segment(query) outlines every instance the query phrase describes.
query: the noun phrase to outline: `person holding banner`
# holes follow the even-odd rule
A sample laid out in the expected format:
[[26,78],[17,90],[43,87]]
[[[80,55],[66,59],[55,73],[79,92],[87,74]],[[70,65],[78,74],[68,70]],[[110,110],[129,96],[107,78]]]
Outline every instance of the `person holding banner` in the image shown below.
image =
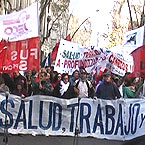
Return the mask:
[[16,87],[16,88],[12,93],[12,94],[22,97],[20,98],[24,98],[28,96],[28,92],[27,91],[24,87],[22,82],[19,82]]
[[20,82],[23,83],[23,87],[27,90],[27,82],[26,78],[22,75],[21,75],[19,71],[16,71],[13,73],[14,77],[13,76],[14,84],[14,90],[17,89],[17,86]]
[[103,76],[104,80],[98,87],[96,93],[96,97],[102,99],[115,100],[113,99],[121,98],[121,95],[118,88],[112,81],[112,74],[108,72],[106,72]]
[[80,78],[79,79],[75,81],[74,86],[73,84],[75,92],[77,93],[79,98],[94,98],[94,89],[92,84],[87,78],[87,70],[86,72],[85,68],[81,68],[80,71]]

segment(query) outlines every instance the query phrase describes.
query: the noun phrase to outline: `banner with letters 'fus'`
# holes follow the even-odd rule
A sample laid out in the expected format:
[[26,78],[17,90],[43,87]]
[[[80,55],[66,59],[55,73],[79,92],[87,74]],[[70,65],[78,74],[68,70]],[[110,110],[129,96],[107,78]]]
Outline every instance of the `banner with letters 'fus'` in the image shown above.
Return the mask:
[[[7,115],[8,122],[7,126],[8,128],[8,132],[12,134],[21,134],[44,135],[48,136],[53,135],[74,136],[76,124],[79,128],[80,132],[79,136],[84,137],[91,137],[100,138],[105,139],[103,138],[114,140],[129,140],[134,138],[145,134],[144,128],[145,128],[145,99],[129,99],[123,100],[125,99],[113,100],[106,100],[96,99],[96,100],[84,98],[78,101],[77,98],[69,100],[61,99],[49,96],[39,96],[39,95],[28,97],[24,99],[14,95],[10,95],[7,102],[5,98],[5,94],[0,94],[0,132],[3,132],[5,127],[5,116]],[[6,108],[6,101],[7,103],[7,111]]]
[[40,38],[38,37],[34,38],[32,38],[24,40],[12,42],[1,41],[0,44],[0,72],[4,72],[6,73],[16,71],[25,71],[34,70],[38,71],[40,66],[40,62],[39,58],[40,58],[39,52],[40,44]]

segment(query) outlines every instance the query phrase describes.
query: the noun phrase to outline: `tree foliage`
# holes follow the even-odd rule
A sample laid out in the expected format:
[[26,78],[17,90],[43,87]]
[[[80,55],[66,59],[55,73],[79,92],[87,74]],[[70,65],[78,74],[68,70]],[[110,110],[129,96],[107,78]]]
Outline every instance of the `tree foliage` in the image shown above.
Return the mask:
[[[136,28],[138,28],[144,25],[145,23],[144,21],[145,13],[144,9],[145,1],[144,2],[139,0],[139,1],[136,5],[133,0],[131,2],[128,0],[115,0],[114,3],[114,7],[112,13],[112,31],[108,37],[109,37],[109,41],[110,43],[105,47],[110,48],[119,45],[121,45],[123,42],[125,35],[128,30],[132,30]],[[126,13],[126,15],[123,15],[124,10]],[[126,7],[127,9],[124,8]]]

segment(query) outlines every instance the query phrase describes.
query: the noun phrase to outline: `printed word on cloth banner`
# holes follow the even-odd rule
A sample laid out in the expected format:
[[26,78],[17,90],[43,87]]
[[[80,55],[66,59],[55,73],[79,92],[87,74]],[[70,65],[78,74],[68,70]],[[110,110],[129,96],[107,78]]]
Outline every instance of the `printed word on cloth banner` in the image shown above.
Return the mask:
[[0,26],[1,30],[0,35],[0,39],[2,39],[10,41],[16,41],[30,38],[34,37],[38,37],[39,35],[38,27],[39,23],[38,10],[38,3],[35,3],[30,6],[20,11],[12,13],[12,14],[5,15],[1,15],[0,18]]
[[70,42],[65,40],[61,40],[59,47],[55,64],[54,70],[60,73],[69,73],[70,75],[72,74],[74,70],[78,69],[82,66],[86,68],[87,72],[90,73],[94,71],[96,69],[98,70],[103,69],[103,70],[107,69],[111,71],[111,72],[120,76],[124,76],[126,72],[132,72],[133,66],[133,57],[129,55],[126,54],[126,55],[123,54],[119,55],[112,52],[97,48],[89,49],[76,43]]
[[40,39],[38,38],[31,38],[31,39],[19,41],[14,42],[10,42],[2,41],[0,44],[0,72],[10,72],[18,70],[19,71],[37,70],[39,70],[40,65],[39,62],[39,51],[40,45],[39,47],[40,41]]
[[78,113],[78,100],[77,98],[69,100],[61,99],[49,96],[42,96],[38,95],[25,98],[21,100],[20,96],[9,95],[7,111],[5,110],[6,104],[5,95],[1,93],[0,97],[0,101],[1,105],[0,110],[0,131],[2,133],[5,126],[5,115],[7,114],[8,121],[8,125],[7,125],[9,133],[16,134],[48,135],[46,136],[52,135],[75,136],[76,118],[77,118],[78,126],[80,130],[79,136],[84,137],[89,137],[103,138],[117,140],[129,140],[139,136],[145,135],[145,130],[144,132],[145,124],[145,99],[130,99],[122,100],[124,99],[114,100],[104,100],[99,99],[95,100],[86,98],[81,99],[79,103],[80,108]]
[[70,42],[65,40],[61,40],[60,43],[58,51],[57,56],[55,63],[54,70],[60,73],[69,73],[71,75],[74,71],[74,70],[78,69],[83,66],[87,71],[89,73],[93,72],[93,71],[99,63],[103,60],[104,56],[104,55],[99,49],[97,50],[92,50],[80,45],[76,43]]
[[114,53],[113,54],[112,52],[108,54],[107,58],[108,62],[107,63],[106,68],[111,71],[111,72],[120,76],[124,76],[126,72],[128,72],[132,73],[133,71],[133,63],[134,65],[133,57],[130,55],[126,54],[122,55]]

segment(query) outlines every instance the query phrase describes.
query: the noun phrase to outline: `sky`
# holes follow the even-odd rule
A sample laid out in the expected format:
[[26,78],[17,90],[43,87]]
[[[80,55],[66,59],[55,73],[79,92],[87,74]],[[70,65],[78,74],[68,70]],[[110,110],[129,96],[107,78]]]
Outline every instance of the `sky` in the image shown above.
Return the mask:
[[70,13],[71,13],[75,16],[79,17],[80,19],[80,23],[84,21],[86,18],[90,17],[90,19],[92,23],[92,30],[91,45],[96,46],[104,47],[102,46],[104,45],[100,43],[98,44],[97,40],[99,36],[100,35],[104,32],[108,32],[110,30],[111,26],[111,17],[110,13],[112,8],[113,8],[113,1],[115,0],[71,0],[70,3],[70,8],[69,6]]

